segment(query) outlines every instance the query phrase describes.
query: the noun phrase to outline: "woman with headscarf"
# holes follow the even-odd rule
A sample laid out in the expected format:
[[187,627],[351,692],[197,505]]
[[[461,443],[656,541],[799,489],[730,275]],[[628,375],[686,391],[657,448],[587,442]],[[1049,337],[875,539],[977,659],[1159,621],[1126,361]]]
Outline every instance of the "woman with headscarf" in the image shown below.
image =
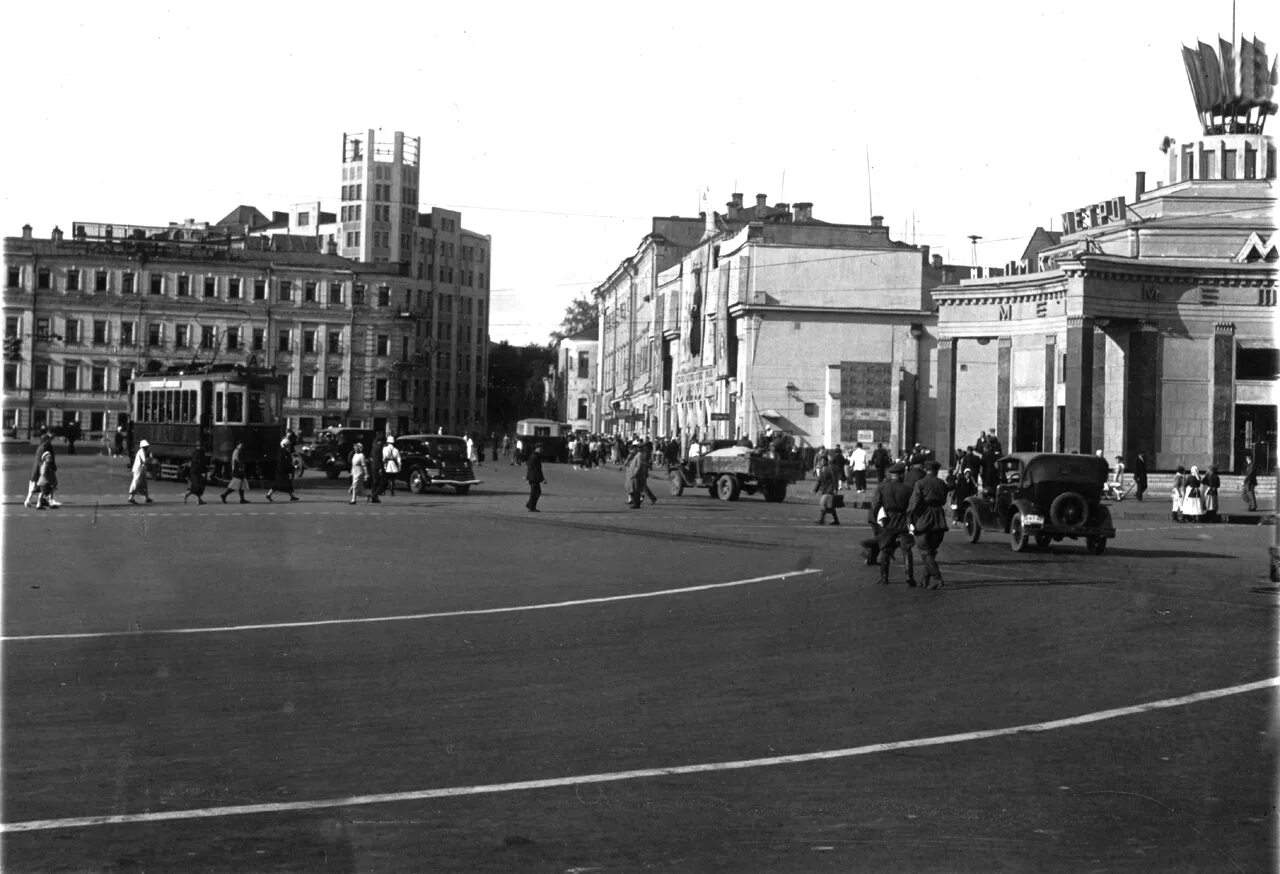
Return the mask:
[[1170,493],[1171,505],[1171,521],[1182,522],[1182,506],[1185,495],[1186,469],[1180,464],[1176,469]]
[[197,496],[198,504],[202,505],[206,503],[202,497],[206,484],[205,479],[207,468],[207,462],[201,446],[196,446],[192,453],[188,468],[188,488],[184,495],[184,505],[190,496]]
[[265,496],[268,502],[272,502],[274,492],[280,491],[288,494],[291,502],[300,500],[294,493],[293,481],[294,471],[294,438],[291,432],[281,440],[274,470],[272,484]]
[[357,499],[364,494],[368,473],[368,465],[362,444],[356,441],[351,458],[351,483],[350,488],[351,498],[349,503],[353,505],[357,503]]
[[1181,508],[1181,515],[1184,520],[1191,516],[1191,521],[1199,521],[1204,512],[1202,498],[1202,479],[1198,467],[1193,465],[1184,482],[1184,496]]

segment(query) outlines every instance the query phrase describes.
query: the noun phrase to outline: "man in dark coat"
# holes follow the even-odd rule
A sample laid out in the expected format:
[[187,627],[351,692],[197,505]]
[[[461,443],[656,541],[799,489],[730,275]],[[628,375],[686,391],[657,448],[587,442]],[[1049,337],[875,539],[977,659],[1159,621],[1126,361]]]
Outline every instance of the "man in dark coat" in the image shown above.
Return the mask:
[[528,455],[525,478],[530,487],[530,492],[526,507],[529,512],[540,512],[536,507],[542,492],[541,485],[546,481],[543,474],[542,463],[542,445],[536,445]]
[[906,573],[906,584],[911,587],[917,586],[914,574],[914,558],[912,550],[916,539],[910,534],[907,513],[912,493],[902,479],[907,467],[900,461],[889,468],[890,479],[879,486],[872,511],[881,526],[878,538],[880,574],[879,581],[883,586],[889,583],[888,574],[896,549],[902,548]]
[[385,441],[382,434],[378,433],[374,438],[368,458],[368,462],[370,470],[370,496],[367,502],[380,503],[380,494],[385,486],[383,450],[385,446]]
[[840,523],[835,505],[835,497],[838,490],[838,482],[834,465],[826,458],[820,456],[819,460],[820,470],[813,490],[820,494],[820,516],[815,524],[824,525],[828,512],[832,517],[832,524],[838,526]]
[[1143,501],[1143,495],[1148,487],[1148,476],[1147,463],[1145,452],[1140,450],[1136,455],[1133,467],[1133,474],[1135,486],[1136,500]]
[[925,568],[925,585],[930,588],[938,588],[945,585],[936,560],[936,554],[949,528],[946,512],[948,490],[946,484],[937,476],[940,465],[937,461],[929,461],[926,465],[926,475],[916,483],[911,494],[907,515],[920,545]]
[[[51,432],[46,429],[42,432],[39,444],[36,450],[32,471],[29,481],[29,490],[23,506],[30,508],[38,505],[39,494],[37,486],[40,475],[40,470],[43,456],[45,452],[53,453],[53,438]],[[53,468],[56,472],[56,453],[54,453]],[[49,506],[61,506],[59,503],[51,501]],[[33,498],[38,503],[32,504]]]
[[1256,465],[1252,452],[1245,452],[1246,465],[1242,482],[1242,496],[1249,512],[1257,512],[1257,507],[1256,495],[1257,475]]
[[879,443],[871,456],[870,465],[876,469],[878,482],[884,482],[886,471],[891,465],[891,460],[890,455],[883,443]]

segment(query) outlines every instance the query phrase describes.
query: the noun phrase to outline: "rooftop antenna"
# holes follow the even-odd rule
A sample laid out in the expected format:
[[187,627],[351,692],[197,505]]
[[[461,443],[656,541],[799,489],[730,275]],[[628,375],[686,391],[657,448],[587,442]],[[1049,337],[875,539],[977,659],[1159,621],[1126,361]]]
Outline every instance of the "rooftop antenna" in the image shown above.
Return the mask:
[[785,169],[782,170],[781,179],[779,199],[780,202],[785,202]]
[[868,191],[869,215],[874,217],[875,213],[873,204],[871,174],[871,167],[869,153],[869,145],[866,145],[866,152],[867,185]]
[[971,250],[972,266],[976,269],[978,265],[977,252],[976,246],[978,241],[982,239],[981,235],[972,234],[968,236],[971,242]]

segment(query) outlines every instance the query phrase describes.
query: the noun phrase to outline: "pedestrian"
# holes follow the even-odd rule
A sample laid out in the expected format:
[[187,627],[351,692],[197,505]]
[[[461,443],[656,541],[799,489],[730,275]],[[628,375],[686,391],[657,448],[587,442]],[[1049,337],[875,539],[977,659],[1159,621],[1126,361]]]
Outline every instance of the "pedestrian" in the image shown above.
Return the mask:
[[114,435],[113,452],[112,457],[123,457],[125,450],[125,431],[123,425],[118,425]]
[[839,490],[839,483],[834,466],[826,456],[820,456],[817,463],[818,472],[813,491],[819,495],[820,515],[815,524],[824,526],[826,517],[830,513],[834,527],[840,525],[837,509],[836,497]]
[[1184,466],[1178,464],[1170,491],[1171,507],[1170,517],[1172,521],[1182,522],[1182,506],[1185,495],[1186,471]]
[[854,488],[860,497],[865,491],[867,480],[868,454],[862,443],[858,442],[850,454],[849,458],[852,469]]
[[529,512],[540,512],[537,507],[542,492],[541,485],[547,481],[543,475],[542,462],[542,447],[537,444],[529,454],[526,469],[525,479],[529,483],[530,491],[526,507]]
[[1211,464],[1208,472],[1204,475],[1202,483],[1202,498],[1205,521],[1216,522],[1220,521],[1218,496],[1221,483],[1221,479],[1216,464]]
[[892,463],[889,453],[883,443],[879,443],[872,454],[870,462],[871,466],[875,468],[877,472],[877,481],[882,483],[884,481],[886,472]]
[[[401,468],[402,459],[399,451],[395,444],[395,435],[390,433],[383,449],[383,468],[386,486],[392,496],[396,494],[396,484]],[[496,459],[496,443],[495,445],[495,461]]]
[[872,510],[880,527],[878,537],[878,556],[880,568],[879,582],[883,585],[889,585],[889,569],[892,564],[896,550],[901,549],[903,554],[907,586],[914,587],[918,585],[914,575],[914,558],[913,551],[916,541],[910,530],[908,511],[913,493],[903,481],[907,466],[901,460],[888,468],[890,479],[879,487]]
[[879,562],[880,547],[879,538],[882,528],[878,519],[879,499],[868,504],[868,515],[867,522],[871,530],[871,536],[860,541],[865,566],[876,566]]
[[641,488],[640,471],[642,464],[641,451],[638,445],[633,444],[623,465],[624,481],[627,497],[627,503],[633,510],[641,507]]
[[188,467],[187,477],[189,486],[184,494],[184,505],[188,502],[189,497],[193,496],[197,497],[198,504],[203,506],[206,502],[202,498],[206,485],[205,479],[207,467],[207,462],[202,448],[197,445],[193,450]]
[[502,442],[503,457],[511,457],[512,441],[510,434],[504,434]]
[[657,501],[656,496],[648,485],[649,474],[652,468],[653,444],[647,441],[641,446],[640,455],[640,464],[637,474],[641,494],[649,500],[651,505],[656,505]]
[[945,510],[947,502],[947,486],[937,475],[941,464],[935,460],[930,460],[925,463],[926,472],[924,478],[917,482],[912,492],[907,513],[912,532],[920,545],[925,570],[924,586],[935,589],[945,585],[937,561],[937,552],[949,528]]
[[238,441],[233,451],[230,464],[230,478],[220,496],[221,501],[225,504],[228,496],[233,490],[238,492],[239,503],[244,504],[249,503],[245,496],[245,491],[247,487],[247,473],[243,458],[244,452],[244,446],[243,441]]
[[39,443],[36,449],[29,481],[28,492],[23,506],[29,508],[38,506],[39,489],[38,484],[43,455],[47,451],[53,451],[53,438],[51,432],[46,429],[42,431]]
[[514,446],[514,454],[511,462],[509,463],[513,466],[524,464],[526,460],[523,456],[524,448],[523,440],[517,436]]
[[470,462],[474,464],[476,463],[476,444],[471,434],[467,434],[465,437],[465,441],[467,457]]
[[132,472],[132,477],[129,489],[128,503],[136,504],[135,496],[139,495],[143,496],[147,504],[155,502],[150,498],[147,480],[151,459],[149,440],[144,439],[139,441],[137,451],[133,461]]
[[366,457],[366,463],[369,469],[370,483],[370,493],[368,503],[380,503],[380,494],[385,486],[384,480],[383,453],[385,443],[383,435],[380,433],[375,436],[369,453]]
[[291,502],[300,500],[294,492],[293,480],[294,472],[293,458],[294,454],[294,438],[292,434],[287,434],[280,442],[278,455],[275,466],[272,484],[265,496],[268,502],[272,502],[274,492],[278,490],[287,493]]
[[963,521],[967,505],[967,499],[978,493],[978,484],[974,470],[967,467],[961,467],[957,474],[954,488],[952,493],[953,523],[959,523]]
[[485,444],[483,434],[476,434],[475,441],[476,456],[475,461],[476,466],[482,466],[485,459]]
[[1133,469],[1133,476],[1135,487],[1135,493],[1137,501],[1142,501],[1144,494],[1148,487],[1148,480],[1147,459],[1143,450],[1139,450],[1135,457]]
[[37,480],[38,494],[36,509],[40,510],[60,507],[61,505],[53,500],[53,494],[57,486],[56,465],[51,447],[43,453],[40,459],[39,475]]
[[368,466],[362,443],[357,441],[354,446],[350,461],[351,468],[351,481],[349,489],[351,497],[349,503],[355,506],[358,498],[364,495],[368,474]]
[[65,438],[68,444],[68,450],[69,454],[76,454],[75,446],[76,442],[80,440],[83,434],[79,419],[75,419],[65,427]]
[[1184,520],[1191,516],[1190,521],[1198,522],[1203,514],[1202,489],[1202,479],[1198,466],[1193,465],[1190,469],[1184,482],[1184,496],[1180,511]]
[[1242,482],[1242,496],[1249,512],[1257,512],[1256,488],[1257,482],[1257,473],[1255,461],[1252,452],[1246,451],[1245,456],[1246,464]]

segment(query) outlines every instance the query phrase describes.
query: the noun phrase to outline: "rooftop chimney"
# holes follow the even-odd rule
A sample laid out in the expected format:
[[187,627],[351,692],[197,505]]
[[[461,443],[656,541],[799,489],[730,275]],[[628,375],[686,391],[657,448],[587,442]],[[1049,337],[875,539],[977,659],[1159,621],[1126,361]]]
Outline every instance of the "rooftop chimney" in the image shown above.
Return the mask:
[[872,215],[871,218],[871,226],[877,228],[883,227],[883,216],[879,215]]
[[942,255],[938,254],[933,254],[931,261],[933,268],[942,268],[943,264],[943,259]]
[[53,242],[58,243],[62,241],[63,237],[63,233],[59,227],[55,226],[51,233],[51,238]]
[[338,255],[338,249],[336,239],[334,235],[329,235],[326,244],[326,253],[329,255]]
[[1135,179],[1135,202],[1140,201],[1145,191],[1145,171],[1137,171]]
[[22,228],[22,239],[27,240],[32,239],[32,226],[29,224],[24,224]]
[[793,208],[795,222],[806,222],[812,220],[812,210],[813,204],[810,202],[797,202]]
[[757,216],[762,216],[767,210],[767,194],[761,193],[756,195],[756,202],[755,211]]
[[733,193],[731,196],[731,200],[735,207],[741,209],[743,205],[743,193]]

